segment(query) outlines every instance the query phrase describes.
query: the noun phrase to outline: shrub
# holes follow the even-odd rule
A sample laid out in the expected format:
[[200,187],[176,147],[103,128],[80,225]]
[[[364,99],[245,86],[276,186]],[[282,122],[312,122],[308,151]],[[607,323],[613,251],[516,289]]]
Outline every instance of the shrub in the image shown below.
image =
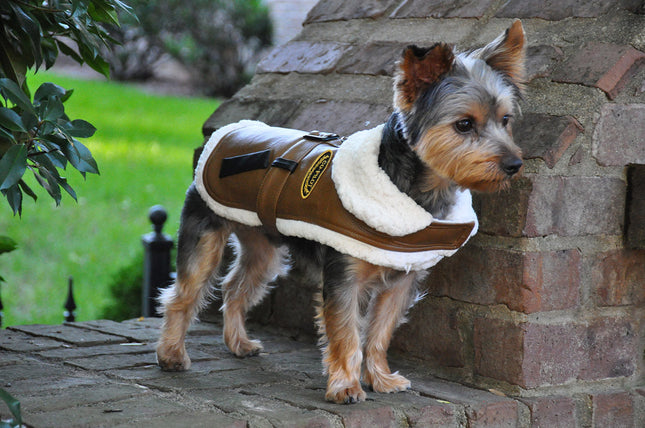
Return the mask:
[[108,286],[111,297],[111,301],[103,308],[102,318],[118,321],[134,318],[141,316],[142,303],[143,263],[143,254],[139,253],[138,255],[132,258],[131,262],[117,270],[112,276]]
[[[194,85],[206,95],[230,96],[248,81],[252,75],[260,53],[272,43],[272,26],[266,5],[260,0],[196,0],[189,2],[181,0],[132,0],[130,3],[139,19],[139,24],[144,34],[132,33],[132,38],[136,43],[125,42],[124,48],[114,49],[111,57],[118,64],[113,68],[122,67],[118,56],[125,58],[124,52],[130,46],[128,54],[134,58],[141,55],[135,52],[150,54],[144,50],[133,50],[137,45],[155,47],[169,54],[185,66],[191,74]],[[120,37],[126,37],[133,24],[125,24]]]
[[[144,258],[143,253],[140,252],[127,264],[118,269],[111,277],[108,287],[111,298],[111,301],[103,307],[103,311],[101,317],[117,321],[121,321],[138,317],[142,315],[142,294],[143,278]],[[175,270],[174,263],[174,258],[171,256],[171,270]]]

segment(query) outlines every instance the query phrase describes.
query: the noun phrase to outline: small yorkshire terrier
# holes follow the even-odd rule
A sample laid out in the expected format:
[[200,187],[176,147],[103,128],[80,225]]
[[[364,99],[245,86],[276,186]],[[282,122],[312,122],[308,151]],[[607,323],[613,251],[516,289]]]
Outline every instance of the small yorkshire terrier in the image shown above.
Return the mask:
[[[317,317],[322,337],[324,364],[328,379],[325,398],[336,403],[353,403],[365,400],[366,396],[360,382],[378,392],[402,391],[410,388],[410,381],[397,373],[391,373],[386,357],[392,334],[416,300],[427,270],[414,265],[397,266],[343,253],[327,243],[310,239],[306,228],[290,236],[282,232],[280,220],[256,222],[235,217],[239,211],[224,209],[227,215],[214,212],[214,205],[206,201],[197,181],[188,190],[179,228],[176,282],[161,294],[164,318],[157,354],[158,363],[163,370],[180,371],[191,367],[184,343],[187,328],[205,304],[227,243],[234,244],[236,259],[221,282],[224,342],[237,357],[256,355],[262,349],[260,341],[248,339],[244,324],[247,312],[263,298],[271,282],[288,270],[290,258],[307,258],[310,271],[315,270],[322,283]],[[378,129],[378,165],[397,189],[433,219],[446,219],[458,202],[459,195],[468,190],[493,191],[505,188],[522,167],[521,152],[512,139],[511,124],[517,114],[525,77],[525,34],[519,19],[491,43],[479,49],[461,53],[440,42],[427,49],[409,45],[404,51],[394,78],[394,111],[385,125]],[[285,180],[299,165],[284,155],[266,163],[269,149],[242,158],[262,166],[232,166],[245,171],[240,177],[250,177],[258,169],[285,171]],[[334,154],[328,150],[316,158],[316,168],[309,169],[303,182],[301,199],[306,202],[309,192],[319,192],[323,198],[324,185],[315,183]],[[219,178],[240,184],[246,179],[236,177],[237,170],[228,178],[223,166]],[[340,152],[344,149],[342,139],[334,143]],[[239,160],[240,156],[230,156],[224,160]],[[236,187],[232,194],[244,192]],[[300,131],[282,130],[283,134]],[[304,139],[317,139],[308,134]]]

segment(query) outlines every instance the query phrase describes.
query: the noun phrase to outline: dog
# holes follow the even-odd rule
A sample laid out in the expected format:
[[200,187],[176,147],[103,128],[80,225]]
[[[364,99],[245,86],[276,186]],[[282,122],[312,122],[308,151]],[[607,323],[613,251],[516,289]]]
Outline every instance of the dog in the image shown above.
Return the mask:
[[[337,403],[355,403],[367,399],[360,382],[374,391],[386,393],[410,389],[410,381],[389,369],[386,353],[394,330],[404,321],[406,313],[417,300],[429,266],[422,261],[431,255],[429,251],[396,253],[384,242],[381,249],[369,248],[364,255],[334,248],[337,233],[303,221],[276,219],[283,204],[268,192],[268,214],[250,213],[246,209],[223,207],[210,200],[203,188],[213,184],[195,181],[187,191],[178,234],[177,281],[160,295],[164,317],[156,358],[163,371],[182,371],[191,367],[184,343],[187,329],[207,300],[226,245],[233,243],[236,256],[228,272],[221,281],[224,342],[238,358],[258,354],[262,348],[260,341],[248,339],[244,324],[247,311],[262,300],[271,282],[288,271],[292,259],[306,259],[309,271],[321,277],[322,289],[318,298],[317,318],[323,349],[323,364],[328,378],[325,399]],[[375,172],[400,194],[396,202],[379,205],[397,211],[411,201],[418,213],[389,215],[381,224],[370,225],[384,241],[403,242],[408,230],[388,231],[392,223],[401,223],[403,228],[425,215],[443,228],[442,219],[449,218],[459,204],[470,204],[469,190],[488,192],[505,188],[523,167],[521,151],[512,139],[511,124],[520,111],[519,104],[524,89],[526,39],[519,19],[487,46],[463,53],[441,42],[427,49],[408,45],[397,65],[394,80],[393,112],[387,123],[363,137],[343,140],[334,135],[315,133],[306,135],[289,130],[274,131],[284,140],[296,140],[318,151],[302,182],[300,199],[308,201],[305,191],[317,192],[324,202],[327,196],[317,178],[328,173],[329,158],[336,155],[339,166],[346,145],[377,140],[373,163]],[[299,164],[286,154],[267,159],[271,150],[258,150],[242,161],[262,164],[249,167],[253,172],[267,167],[286,180]],[[455,251],[476,229],[471,220],[445,228],[449,232],[458,227],[459,245],[442,244],[439,249]],[[252,173],[235,171],[230,178],[220,169],[213,181],[240,183]],[[240,123],[238,133],[252,128],[256,139],[271,133],[274,128]],[[366,222],[373,208],[358,195],[349,218],[368,210]],[[237,162],[232,168],[248,171],[235,153],[220,163]],[[284,184],[283,178],[275,174],[271,180]],[[420,260],[407,263],[406,255]],[[320,229],[321,240],[311,234]],[[235,187],[231,194],[244,192]],[[288,226],[300,227],[295,233]],[[411,227],[413,232],[425,225]]]

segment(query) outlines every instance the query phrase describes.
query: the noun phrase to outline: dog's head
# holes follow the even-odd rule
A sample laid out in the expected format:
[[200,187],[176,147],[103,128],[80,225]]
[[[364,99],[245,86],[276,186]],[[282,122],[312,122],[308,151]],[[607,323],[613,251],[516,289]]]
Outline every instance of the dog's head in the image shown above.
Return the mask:
[[402,121],[404,132],[409,142],[420,158],[432,171],[434,176],[470,189],[485,191],[500,189],[522,168],[521,151],[513,141],[511,127],[514,117],[520,113],[518,102],[524,87],[525,71],[525,34],[519,20],[488,45],[470,52],[458,53],[446,44],[440,43],[428,48],[409,46],[404,51],[395,76],[394,91],[394,106]]

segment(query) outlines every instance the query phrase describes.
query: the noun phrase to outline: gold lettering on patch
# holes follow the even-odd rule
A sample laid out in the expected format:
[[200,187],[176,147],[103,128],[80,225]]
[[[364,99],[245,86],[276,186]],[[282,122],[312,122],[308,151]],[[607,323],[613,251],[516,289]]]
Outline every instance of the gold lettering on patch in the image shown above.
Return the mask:
[[329,150],[319,155],[307,172],[301,186],[301,196],[304,200],[310,195],[318,181],[330,163],[333,155],[333,151]]

